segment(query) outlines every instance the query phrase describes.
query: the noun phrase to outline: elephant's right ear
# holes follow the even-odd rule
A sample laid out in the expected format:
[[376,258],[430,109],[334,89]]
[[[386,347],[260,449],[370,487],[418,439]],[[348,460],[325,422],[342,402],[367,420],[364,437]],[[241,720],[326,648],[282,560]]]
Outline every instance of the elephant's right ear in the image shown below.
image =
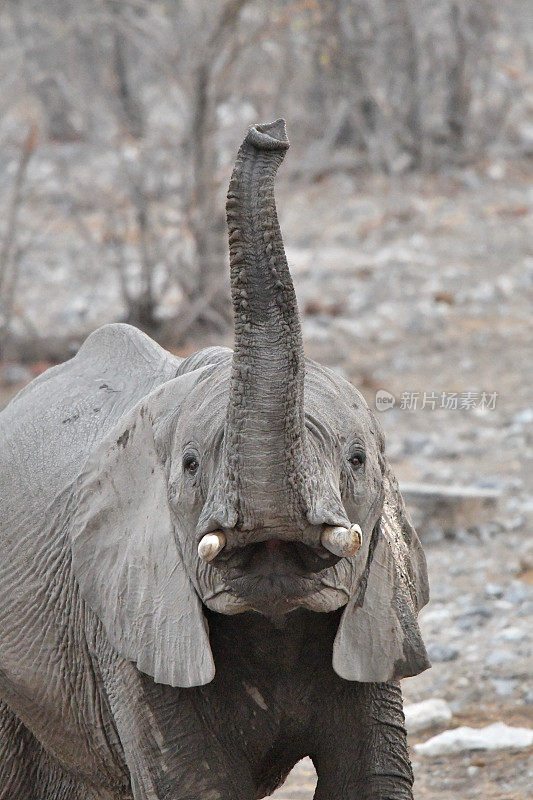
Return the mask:
[[110,432],[89,458],[77,482],[75,501],[75,516],[71,532],[71,544],[74,572],[83,597],[102,622],[110,642],[120,655],[136,663],[139,669],[159,682],[175,686],[189,687],[208,683],[214,677],[214,665],[208,638],[207,626],[198,597],[189,578],[176,542],[167,495],[167,476],[154,442],[153,419],[162,403],[162,394],[172,394],[172,385],[184,380],[184,376],[155,391],[121,419],[119,425]]
[[385,465],[383,477],[384,501],[381,517],[376,524],[371,536],[366,564],[361,576],[358,588],[350,599],[342,615],[333,649],[333,666],[338,675],[347,680],[366,682],[384,682],[418,674],[430,666],[416,617],[418,610],[428,602],[428,584],[425,558],[420,543],[409,518],[396,481],[389,467]]

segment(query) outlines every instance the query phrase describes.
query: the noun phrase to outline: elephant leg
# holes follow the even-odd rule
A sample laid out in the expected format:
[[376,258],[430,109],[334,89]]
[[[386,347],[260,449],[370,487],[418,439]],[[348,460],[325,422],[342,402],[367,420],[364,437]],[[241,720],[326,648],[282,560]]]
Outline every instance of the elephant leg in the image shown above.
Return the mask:
[[43,749],[41,745],[19,719],[14,715],[6,704],[0,700],[0,800],[96,800],[97,794],[88,787],[80,783],[72,776],[66,775],[63,771]]
[[313,757],[319,779],[314,800],[413,800],[413,775],[408,753],[401,690],[397,683],[353,684],[334,699],[328,712],[328,724],[323,724],[328,736],[322,738]]
[[252,780],[248,764],[223,748],[215,732],[203,718],[201,710],[196,708],[193,691],[179,689],[156,683],[149,677],[140,673],[133,664],[120,660],[115,664],[103,669],[104,682],[130,774],[132,792],[134,800],[247,800],[257,797],[256,787]]
[[11,711],[4,702],[0,700],[0,800],[41,800],[37,785],[40,760],[40,747],[32,735]]

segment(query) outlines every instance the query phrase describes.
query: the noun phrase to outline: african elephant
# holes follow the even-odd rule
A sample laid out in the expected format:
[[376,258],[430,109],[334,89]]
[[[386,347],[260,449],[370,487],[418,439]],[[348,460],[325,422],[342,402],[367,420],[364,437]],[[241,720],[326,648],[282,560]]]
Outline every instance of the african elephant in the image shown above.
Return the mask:
[[425,559],[385,456],[382,431],[360,394],[340,376],[304,357],[297,305],[276,214],[273,179],[289,145],[283,120],[250,127],[239,151],[228,192],[227,207],[235,330],[235,350],[211,347],[184,359],[172,356],[139,330],[124,324],[108,324],[90,335],[73,359],[49,370],[21,391],[0,416],[0,799],[16,800],[78,800],[119,798],[141,800],[249,800],[271,794],[299,759],[309,754],[319,774],[315,800],[395,799],[412,797],[412,774],[407,751],[399,680],[429,667],[415,615],[428,599]]

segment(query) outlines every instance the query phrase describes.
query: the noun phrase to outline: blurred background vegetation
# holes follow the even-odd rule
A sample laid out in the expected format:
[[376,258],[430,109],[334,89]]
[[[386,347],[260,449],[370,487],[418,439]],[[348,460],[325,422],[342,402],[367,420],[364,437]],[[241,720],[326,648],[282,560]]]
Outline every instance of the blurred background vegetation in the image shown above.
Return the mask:
[[227,334],[232,323],[227,284],[224,195],[236,149],[248,124],[286,116],[293,149],[282,174],[284,192],[291,182],[315,186],[332,175],[435,173],[468,166],[490,156],[523,157],[533,151],[533,123],[526,118],[532,104],[528,70],[532,49],[526,23],[527,3],[514,0],[270,0],[5,0],[0,7],[0,360],[57,361],[69,356],[88,332],[102,322],[119,319],[136,324],[167,346],[182,348],[190,341],[210,341]]

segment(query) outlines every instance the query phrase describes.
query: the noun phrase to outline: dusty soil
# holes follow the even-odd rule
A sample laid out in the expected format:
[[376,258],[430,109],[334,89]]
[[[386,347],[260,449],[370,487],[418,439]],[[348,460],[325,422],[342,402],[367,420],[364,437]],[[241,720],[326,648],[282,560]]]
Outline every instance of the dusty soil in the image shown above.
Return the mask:
[[[531,163],[524,161],[495,161],[437,176],[333,177],[311,186],[279,184],[280,215],[303,317],[307,353],[341,371],[360,388],[374,408],[376,390],[385,389],[395,397],[394,409],[377,413],[386,433],[390,458],[401,481],[421,481],[494,488],[502,494],[494,520],[425,541],[432,591],[432,600],[420,617],[434,668],[402,685],[407,703],[440,696],[450,703],[454,717],[447,727],[480,726],[496,721],[533,727],[532,649],[533,613],[533,544],[530,533],[531,489],[527,465],[532,456],[531,291],[533,283]],[[527,800],[533,784],[533,753],[529,750],[428,758],[413,754],[418,799]],[[44,291],[49,301],[41,313],[67,327],[71,316],[58,314],[57,302],[73,304],[89,294],[93,305],[103,294],[105,270],[87,280],[83,270],[54,278],[50,268],[39,290],[31,273],[22,278],[20,303],[41,304]],[[308,759],[297,766],[276,798],[311,798],[316,777]],[[58,238],[43,232],[41,257],[47,264],[69,258],[68,226]],[[458,408],[442,408],[442,396],[457,392]],[[99,312],[99,323],[109,319],[111,303]],[[428,739],[437,729],[419,734],[411,743]],[[417,409],[404,407],[416,391]],[[4,387],[0,405],[14,391]],[[98,217],[89,213],[91,225],[99,227]],[[44,214],[45,194],[39,200]],[[494,407],[486,399],[495,394]]]

